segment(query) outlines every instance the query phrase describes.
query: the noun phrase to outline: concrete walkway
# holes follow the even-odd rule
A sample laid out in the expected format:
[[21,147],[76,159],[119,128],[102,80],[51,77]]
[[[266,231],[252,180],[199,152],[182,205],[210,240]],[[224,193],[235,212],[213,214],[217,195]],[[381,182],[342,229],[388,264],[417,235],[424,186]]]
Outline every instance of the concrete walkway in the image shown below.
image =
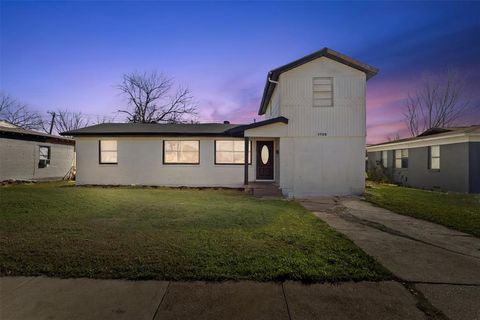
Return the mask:
[[277,320],[302,319],[328,319],[339,320],[362,319],[425,319],[425,315],[416,307],[417,301],[400,283],[394,281],[306,285],[296,282],[274,283],[263,283],[246,281],[238,282],[186,282],[62,279],[38,277],[0,277],[0,320],[19,319],[103,319],[146,319],[150,320],[171,319],[273,319]]
[[413,218],[396,214],[384,209],[376,207],[358,198],[319,198],[300,201],[304,206],[315,213],[318,217],[345,235],[368,254],[374,257],[383,265],[424,298],[434,307],[450,319],[466,320],[471,319],[480,319],[480,239],[467,234],[449,229],[442,226]]

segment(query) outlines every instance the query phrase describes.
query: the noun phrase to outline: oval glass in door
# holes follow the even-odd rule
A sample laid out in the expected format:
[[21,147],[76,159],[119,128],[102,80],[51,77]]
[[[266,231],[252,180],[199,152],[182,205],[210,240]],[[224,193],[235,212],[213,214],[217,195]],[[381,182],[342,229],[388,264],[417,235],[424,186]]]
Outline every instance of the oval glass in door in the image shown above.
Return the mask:
[[267,164],[267,163],[269,159],[269,150],[267,146],[265,145],[263,145],[261,152],[261,159],[263,164]]

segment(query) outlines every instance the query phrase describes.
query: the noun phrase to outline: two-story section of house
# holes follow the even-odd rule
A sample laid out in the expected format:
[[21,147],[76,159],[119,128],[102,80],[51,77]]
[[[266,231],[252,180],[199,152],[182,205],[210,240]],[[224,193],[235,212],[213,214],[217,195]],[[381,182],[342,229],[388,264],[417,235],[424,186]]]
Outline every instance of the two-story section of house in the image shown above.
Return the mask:
[[366,125],[366,106],[365,97],[366,81],[377,73],[377,69],[329,49],[325,48],[269,72],[259,110],[259,115],[265,115],[265,120],[248,124],[212,123],[204,124],[157,124],[115,123],[98,125],[63,133],[75,137],[77,149],[77,184],[122,184],[205,187],[241,187],[275,185],[288,197],[305,197],[323,195],[342,195],[363,193],[365,174],[364,169]]
[[[366,125],[366,81],[379,72],[376,68],[354,60],[330,49],[326,48],[280,67],[269,72],[259,112],[268,119],[283,116],[290,121],[278,135],[279,152],[279,185],[285,194],[296,196],[358,194],[364,191],[364,168]],[[251,134],[247,130],[246,135]]]

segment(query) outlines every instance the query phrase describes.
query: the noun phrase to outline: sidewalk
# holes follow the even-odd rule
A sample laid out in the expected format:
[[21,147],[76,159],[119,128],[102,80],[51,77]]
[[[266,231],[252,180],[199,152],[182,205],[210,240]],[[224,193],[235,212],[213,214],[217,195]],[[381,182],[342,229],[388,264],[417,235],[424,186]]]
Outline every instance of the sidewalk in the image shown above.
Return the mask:
[[377,283],[373,282],[307,285],[295,282],[275,283],[263,283],[246,281],[236,282],[186,282],[62,279],[39,277],[5,277],[0,279],[1,319],[104,319],[213,319],[279,319],[336,319],[340,320],[361,319],[425,319],[424,315],[416,306],[417,301],[399,282],[390,281]]
[[427,302],[453,320],[480,319],[480,239],[467,234],[432,223],[406,216],[400,215],[378,207],[354,197],[344,198],[322,198],[303,200],[302,204],[331,226],[348,237],[359,247],[378,261],[400,279],[405,281],[414,289],[426,298]]

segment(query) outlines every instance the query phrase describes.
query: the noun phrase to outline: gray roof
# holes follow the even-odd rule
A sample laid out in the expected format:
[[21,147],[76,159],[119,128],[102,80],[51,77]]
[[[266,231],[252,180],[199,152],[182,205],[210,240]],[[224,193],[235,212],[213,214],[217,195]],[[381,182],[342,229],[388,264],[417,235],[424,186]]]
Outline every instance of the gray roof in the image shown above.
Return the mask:
[[410,141],[419,141],[427,139],[433,137],[446,137],[458,134],[480,134],[480,125],[470,125],[472,126],[452,127],[441,127],[433,128],[429,129],[422,133],[417,136],[396,140],[384,142],[376,144],[369,145],[369,147],[385,145],[398,143]]
[[269,81],[269,80],[278,81],[280,74],[321,57],[326,57],[351,67],[366,73],[367,80],[377,74],[379,70],[374,67],[356,60],[326,47],[322,49],[282,66],[272,70],[268,73],[261,102],[258,113],[259,115],[263,115],[265,112],[268,104],[275,88],[276,84]]
[[12,127],[8,127],[0,126],[0,131],[3,132],[9,132],[21,134],[32,135],[42,136],[51,137],[56,137],[56,136],[32,130],[20,128],[21,127],[15,127],[17,128]]
[[0,125],[0,136],[4,137],[23,136],[28,136],[49,139],[57,139],[59,140],[73,142],[73,140],[65,137],[62,137],[45,133],[33,130],[20,128],[21,127],[11,126],[4,126]]
[[75,130],[60,133],[61,135],[70,136],[128,136],[137,135],[148,136],[152,135],[159,136],[243,136],[245,130],[275,123],[288,123],[288,119],[284,117],[277,117],[249,124],[235,124],[213,123],[187,124],[167,124],[145,123],[107,123],[95,125]]
[[228,130],[235,128],[242,125],[236,124],[210,123],[192,124],[168,124],[146,123],[104,123],[70,131],[60,133],[61,135],[70,136],[106,135],[114,136],[121,135],[154,135],[177,136],[221,136],[228,135]]

